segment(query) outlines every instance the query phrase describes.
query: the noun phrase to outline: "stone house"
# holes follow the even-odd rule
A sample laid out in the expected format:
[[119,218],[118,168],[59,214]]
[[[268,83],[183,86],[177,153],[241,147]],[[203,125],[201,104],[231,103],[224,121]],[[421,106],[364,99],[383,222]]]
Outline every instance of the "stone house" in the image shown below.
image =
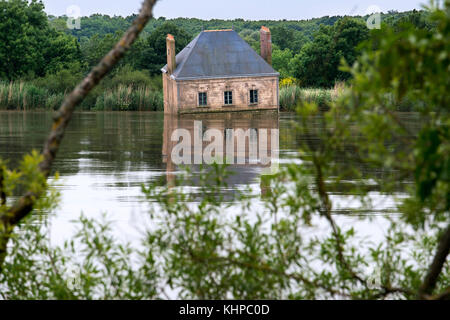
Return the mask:
[[162,68],[165,113],[174,114],[212,112],[222,112],[268,110],[279,110],[279,74],[271,67],[272,57],[271,32],[268,28],[262,27],[260,31],[261,39],[261,57],[233,30],[213,30],[203,31],[182,50],[179,54],[175,56],[175,38],[171,35],[167,35],[167,65]]

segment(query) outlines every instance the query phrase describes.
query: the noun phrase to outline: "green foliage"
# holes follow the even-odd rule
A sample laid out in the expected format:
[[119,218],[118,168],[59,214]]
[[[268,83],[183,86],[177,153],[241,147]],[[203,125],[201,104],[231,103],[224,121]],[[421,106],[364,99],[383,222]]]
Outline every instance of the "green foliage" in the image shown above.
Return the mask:
[[322,26],[312,42],[305,44],[299,54],[291,61],[291,67],[293,74],[304,86],[319,87],[332,87],[336,81],[343,81],[349,79],[350,75],[339,70],[342,58],[351,66],[356,61],[358,44],[367,39],[368,39],[369,31],[363,22],[353,19],[345,18],[340,20],[332,27],[328,27]]
[[167,22],[155,29],[142,45],[140,49],[142,51],[137,67],[140,68],[149,70],[152,75],[161,74],[160,69],[165,65],[167,60],[166,55],[166,40],[167,34],[171,34],[175,37],[176,43],[176,53],[179,53],[190,41],[192,39],[190,35],[182,29],[171,23]]
[[120,85],[127,86],[131,86],[134,88],[146,86],[155,91],[162,91],[162,81],[160,76],[156,76],[152,77],[151,76],[148,70],[137,70],[133,69],[130,65],[126,65],[119,68],[114,71],[109,78],[107,78],[103,85],[106,88],[112,88],[116,87]]
[[[123,66],[116,70],[95,90],[89,96],[80,106],[86,110],[115,110],[130,111],[134,110],[151,111],[163,111],[163,104],[162,85],[160,76],[151,77],[147,71],[137,71],[128,66]],[[29,82],[20,81],[8,82],[0,81],[0,109],[23,110],[48,109],[55,110],[59,108],[65,98],[84,76],[79,67],[74,66],[72,71],[68,70],[63,70]]]
[[[351,74],[351,79],[327,112],[320,112],[316,102],[303,99],[300,88],[291,86],[295,100],[301,99],[297,109],[301,116],[294,132],[301,138],[300,161],[285,166],[279,174],[263,178],[262,183],[268,190],[260,201],[249,189],[234,193],[234,199],[225,201],[222,191],[227,190],[227,167],[216,165],[200,169],[196,190],[184,190],[184,176],[178,175],[174,183],[156,182],[142,188],[150,204],[151,229],[146,230],[141,249],[134,249],[115,240],[108,223],[100,223],[81,217],[81,226],[74,239],[61,248],[51,248],[44,237],[45,229],[34,227],[32,223],[22,225],[24,231],[15,235],[0,277],[0,286],[3,298],[63,299],[166,298],[165,289],[169,288],[181,298],[204,299],[394,299],[439,298],[450,287],[450,265],[446,250],[435,286],[428,287],[424,296],[420,290],[443,233],[449,228],[450,214],[450,121],[449,117],[450,25],[450,1],[446,1],[445,9],[429,11],[436,29],[425,29],[404,25],[399,31],[385,26],[376,33],[353,66],[343,65],[340,71]],[[338,213],[343,200],[351,201],[354,206],[345,209],[363,222],[371,223],[380,204],[372,200],[374,194],[392,200],[395,213],[383,215],[383,234],[377,239],[368,239],[355,227],[343,224]],[[5,189],[9,197],[17,184],[24,183],[28,189],[39,190],[44,184],[43,177],[36,173],[39,156],[35,154],[24,159],[19,172],[7,171],[1,162],[0,170],[6,178]],[[352,21],[344,21],[341,28],[322,27],[319,40],[351,58],[351,45],[344,34],[359,35],[359,25]],[[417,124],[412,127],[404,124],[396,112],[399,103],[406,98],[417,112]],[[76,267],[75,279],[65,274],[68,267]],[[314,50],[306,45],[302,50]]]
[[[261,299],[280,298],[341,298],[364,299],[397,298],[407,299],[432,298],[447,290],[450,283],[450,265],[445,251],[444,263],[435,287],[429,288],[431,296],[420,296],[419,291],[442,236],[450,221],[449,201],[450,187],[449,173],[450,152],[448,100],[449,41],[450,5],[447,1],[446,9],[433,12],[432,17],[438,26],[434,32],[411,27],[398,34],[385,26],[375,40],[379,50],[373,51],[373,43],[367,45],[362,57],[353,68],[341,68],[353,76],[350,89],[346,88],[325,114],[319,114],[316,103],[301,102],[298,109],[302,117],[297,127],[299,136],[316,138],[302,140],[301,163],[289,165],[277,176],[263,183],[270,186],[261,208],[254,204],[253,198],[237,196],[239,211],[220,201],[220,190],[226,189],[225,173],[215,168],[213,179],[206,173],[197,185],[202,198],[197,202],[194,194],[179,193],[182,181],[163,188],[153,187],[145,190],[153,205],[152,217],[161,230],[153,235],[162,250],[159,255],[164,257],[171,287],[181,291],[181,298],[223,299],[228,298]],[[350,226],[340,226],[335,210],[339,204],[335,199],[342,196],[359,204],[350,213],[360,214],[360,220],[370,221],[379,204],[372,201],[373,192],[394,199],[396,215],[386,215],[382,240],[373,241],[366,239]],[[395,113],[399,100],[405,97],[420,111],[419,123],[413,128],[407,127]],[[317,229],[328,224],[327,232],[320,234]],[[347,185],[349,180],[359,182],[355,185]]]
[[398,14],[390,16],[384,19],[385,23],[393,27],[394,30],[399,31],[405,26],[413,26],[418,29],[426,29],[430,30],[434,28],[435,24],[429,19],[429,11],[421,11],[413,10],[407,14],[403,13]]
[[314,103],[323,109],[325,109],[330,106],[333,102],[337,100],[339,96],[343,93],[344,87],[340,84],[336,84],[333,89],[325,89],[303,88],[297,85],[293,84],[293,85],[282,86],[280,89],[280,106],[281,110],[286,111],[295,112],[298,106],[303,105],[307,103]]
[[81,42],[81,49],[83,53],[84,59],[87,63],[90,69],[91,68],[98,64],[103,57],[110,51],[120,38],[121,34],[120,31],[115,33],[107,34],[103,36],[96,34],[87,40]]
[[105,35],[125,32],[126,30],[134,19],[135,15],[124,18],[120,16],[112,16],[98,14],[94,14],[89,17],[81,17],[81,29],[68,29],[66,25],[66,17],[58,17],[50,16],[49,18],[51,26],[59,30],[63,30],[81,41],[84,39],[90,39],[97,35],[101,37],[105,36]]
[[4,271],[0,276],[0,296],[4,299],[47,299],[52,300],[99,299],[103,300],[120,299],[152,299],[156,297],[156,289],[158,288],[156,262],[151,251],[144,250],[136,254],[131,264],[132,249],[128,246],[121,244],[112,233],[110,224],[106,222],[97,222],[82,216],[79,222],[79,227],[74,238],[66,243],[60,248],[51,248],[47,234],[48,230],[47,225],[41,226],[42,222],[32,218],[22,224],[22,231],[12,239],[10,258],[4,265]]
[[163,106],[162,82],[160,76],[151,77],[147,70],[134,70],[130,65],[126,65],[115,70],[111,76],[103,83],[96,99],[94,110],[132,111],[163,111]]
[[290,62],[293,58],[293,54],[291,50],[287,48],[288,49],[281,50],[277,48],[274,48],[272,54],[272,67],[280,73],[280,77],[281,79],[290,77],[291,71],[290,73],[289,66]]
[[145,70],[135,70],[129,65],[125,65],[115,69],[112,73],[101,85],[92,96],[96,100],[92,102],[86,102],[82,105],[87,109],[98,110],[129,111],[163,111],[163,104],[162,81],[160,75],[151,77],[149,71]]
[[21,82],[8,82],[0,81],[0,109],[17,109],[21,110],[44,109],[46,108],[48,100],[54,99],[54,96],[50,94],[47,90],[43,89],[32,84]]
[[14,79],[26,76],[43,76],[46,72],[60,70],[75,61],[80,61],[80,51],[76,39],[52,29],[49,27],[43,4],[39,1],[33,0],[31,2],[23,0],[1,0],[0,5],[0,54],[0,79]]
[[48,90],[49,94],[55,95],[56,94],[64,94],[68,93],[75,88],[76,85],[83,79],[83,75],[81,66],[77,64],[70,66],[70,69],[63,69],[59,71],[52,73],[47,74],[45,77],[37,78],[31,82],[36,86]]
[[43,50],[44,57],[46,62],[45,67],[45,74],[51,74],[59,72],[63,70],[71,70],[73,73],[82,68],[83,63],[82,60],[82,54],[80,46],[76,38],[70,36],[52,29],[51,28],[48,32],[49,43]]
[[[353,72],[355,78],[354,85],[354,92],[358,93],[350,98],[345,104],[351,107],[339,112],[347,112],[356,119],[367,123],[366,129],[370,124],[377,136],[368,135],[369,142],[377,140],[378,157],[373,156],[374,161],[383,161],[385,165],[393,166],[398,163],[403,170],[407,170],[415,176],[415,183],[411,190],[411,199],[405,202],[403,209],[408,219],[415,227],[425,225],[431,216],[438,221],[448,219],[449,193],[448,167],[449,155],[449,121],[448,113],[450,81],[448,77],[450,58],[448,54],[450,47],[449,37],[450,23],[448,8],[450,4],[446,3],[446,10],[433,11],[432,18],[437,27],[435,31],[420,29],[410,26],[399,33],[389,29],[377,33],[376,42],[381,48],[377,51],[366,50]],[[401,123],[393,113],[398,102],[406,98],[414,103],[421,116],[421,126],[419,132],[412,132]],[[380,143],[398,136],[399,132],[407,134],[408,138],[404,139],[404,145],[411,145],[414,151],[393,153]],[[393,97],[389,102],[383,99],[388,93]],[[380,141],[379,133],[384,131],[384,141]],[[371,112],[361,112],[361,105]],[[358,100],[358,112],[354,109]],[[388,130],[390,124],[394,129]]]
[[[2,182],[0,185],[0,189],[6,202],[4,203],[0,203],[0,217],[7,213],[7,206],[10,205],[9,198],[13,197],[23,190],[27,190],[37,194],[45,191],[48,187],[45,176],[38,170],[38,164],[42,161],[42,157],[35,149],[31,153],[24,156],[17,169],[13,170],[8,169],[7,163],[0,159],[0,175],[2,178]],[[50,190],[47,197],[42,197],[37,203],[36,207],[37,211],[50,210],[56,208],[57,201],[54,201],[58,195],[54,190]]]
[[[121,102],[114,103],[108,98],[118,94],[118,87],[151,88],[152,94],[142,96],[148,89],[143,89],[133,93],[137,98],[132,100],[147,101],[144,110],[161,110],[160,88],[150,76],[160,76],[160,70],[166,62],[166,36],[168,32],[175,36],[177,52],[186,46],[191,39],[204,29],[234,28],[256,51],[260,51],[259,30],[263,24],[271,28],[273,43],[273,65],[283,78],[296,77],[303,87],[331,87],[337,82],[349,80],[350,74],[338,69],[342,58],[351,66],[359,55],[358,44],[369,36],[363,18],[324,17],[305,21],[246,21],[239,19],[233,21],[188,19],[175,19],[168,21],[164,18],[152,19],[144,32],[144,37],[138,40],[114,71],[113,80],[107,81],[105,87],[111,92],[102,94],[98,88],[84,101],[82,108],[86,110],[120,109],[133,110],[142,108],[142,102],[133,102],[131,107]],[[40,3],[36,1],[29,3],[23,0],[3,1],[1,5],[0,41],[4,44],[0,48],[0,78],[7,81],[20,79],[24,80],[25,94],[19,89],[17,94],[5,97],[7,91],[3,83],[1,108],[12,109],[56,108],[63,98],[90,69],[97,64],[119,39],[134,17],[112,17],[105,15],[95,15],[81,18],[81,30],[66,28],[66,17],[46,16]],[[383,16],[384,23],[394,26],[394,32],[401,32],[405,23],[412,22],[417,29],[431,30],[437,26],[429,18],[429,14],[422,10],[402,13],[391,12]],[[400,110],[413,110],[410,98],[406,97],[397,102]],[[327,94],[319,96],[322,104],[328,101]],[[287,109],[292,109],[297,102],[289,103]],[[121,79],[118,70],[126,70]],[[13,90],[20,85],[13,82]],[[27,24],[28,28],[19,27]]]
[[[262,25],[269,27],[272,31],[274,43],[284,48],[280,43],[286,42],[286,47],[295,52],[299,51],[304,43],[312,40],[320,25],[333,26],[343,16],[326,16],[319,18],[315,18],[307,20],[265,20],[251,21],[242,19],[226,20],[215,19],[203,20],[196,18],[185,18],[167,19],[163,17],[151,20],[144,30],[144,38],[151,34],[154,30],[166,23],[169,22],[184,30],[193,38],[199,33],[204,30],[227,29],[234,28],[238,33],[243,34],[245,38],[250,35],[253,40],[259,41],[259,30]],[[135,14],[127,17],[116,16],[112,17],[107,15],[94,14],[89,17],[81,17],[81,24],[82,28],[70,30],[66,28],[66,18],[50,16],[49,18],[51,26],[61,31],[65,31],[69,34],[74,36],[82,42],[87,39],[91,38],[96,34],[102,37],[108,34],[113,34],[118,31],[123,33],[134,18]],[[403,19],[410,19],[426,21],[428,13],[424,10],[419,11],[414,10],[406,12],[399,12],[391,11],[382,15],[382,20],[392,25]],[[284,30],[288,34],[290,42],[284,40]],[[369,17],[356,17],[356,18],[365,20]],[[410,15],[415,18],[409,18]],[[431,23],[426,22],[428,26]]]
[[271,31],[273,42],[276,45],[282,50],[289,49],[295,52],[299,52],[305,43],[309,41],[309,39],[305,37],[304,33],[296,32],[294,28],[289,28],[284,25],[280,25],[282,26],[277,26],[271,29]]
[[95,106],[95,110],[127,111],[163,111],[163,96],[161,91],[153,91],[148,87],[145,86],[135,87],[131,85],[125,86],[119,85],[114,89],[107,89],[98,96]]
[[0,3],[0,43],[3,43],[0,47],[0,77],[11,79],[25,74],[29,72],[33,72],[42,74],[45,61],[42,52],[43,43],[46,41],[47,22],[42,3],[34,0],[29,4],[28,1],[20,0],[14,0],[8,1],[2,0]]

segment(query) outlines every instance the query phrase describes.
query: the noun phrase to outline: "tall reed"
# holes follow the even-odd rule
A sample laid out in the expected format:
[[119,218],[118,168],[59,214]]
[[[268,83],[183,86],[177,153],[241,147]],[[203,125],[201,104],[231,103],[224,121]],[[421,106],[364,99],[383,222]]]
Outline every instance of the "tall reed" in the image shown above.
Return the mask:
[[49,98],[54,99],[54,97],[49,94],[47,90],[25,82],[12,82],[0,81],[0,109],[16,110],[39,109],[48,109],[49,107],[47,102]]
[[101,93],[97,98],[95,106],[95,110],[127,111],[163,111],[163,97],[162,92],[152,90],[147,86],[142,86],[135,88],[131,85],[128,86],[120,85],[113,89],[108,89]]
[[[161,91],[156,91],[147,86],[136,87],[131,85],[118,85],[117,87],[101,91],[95,96],[93,100],[83,103],[82,108],[86,110],[142,111],[163,111],[163,96]],[[46,109],[55,110],[61,105],[67,92],[51,93],[48,89],[40,87],[30,83],[15,81],[8,82],[4,81],[0,81],[0,110],[31,110]]]
[[302,103],[309,103],[314,102],[320,107],[327,107],[330,103],[338,98],[345,86],[338,84],[332,89],[308,88],[303,88],[294,84],[286,86],[282,86],[280,90],[280,104],[281,110],[286,111],[295,111],[296,107]]

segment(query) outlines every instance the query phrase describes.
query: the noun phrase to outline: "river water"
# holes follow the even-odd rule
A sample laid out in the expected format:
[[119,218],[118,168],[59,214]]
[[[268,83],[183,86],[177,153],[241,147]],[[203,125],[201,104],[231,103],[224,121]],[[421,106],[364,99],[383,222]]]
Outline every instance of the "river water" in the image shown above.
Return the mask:
[[[52,219],[52,231],[55,241],[59,242],[68,237],[72,228],[70,221],[79,217],[81,213],[91,217],[97,217],[107,212],[118,224],[117,234],[129,240],[133,238],[134,230],[140,227],[147,208],[141,189],[142,185],[158,179],[171,183],[174,176],[180,172],[180,158],[191,161],[194,172],[199,166],[198,159],[204,162],[206,142],[202,142],[201,136],[213,135],[220,136],[220,143],[213,156],[229,154],[233,161],[231,168],[236,173],[229,178],[227,193],[249,185],[262,194],[264,189],[260,182],[261,174],[270,173],[279,166],[298,161],[298,141],[303,138],[295,134],[293,123],[295,115],[286,113],[240,114],[224,114],[212,116],[170,117],[160,113],[107,113],[81,112],[75,114],[69,126],[53,169],[61,175],[55,186],[61,193],[61,202]],[[52,112],[13,112],[1,111],[0,116],[0,158],[7,159],[10,166],[16,166],[24,154],[34,149],[40,150],[48,134],[52,121]],[[234,140],[232,133],[240,131],[246,134],[249,142],[227,153],[227,146]],[[394,203],[388,199],[380,199],[384,210],[394,207]],[[188,143],[187,147],[180,153],[179,138]],[[343,217],[346,223],[358,223],[353,216]],[[195,178],[192,184],[195,188]]]

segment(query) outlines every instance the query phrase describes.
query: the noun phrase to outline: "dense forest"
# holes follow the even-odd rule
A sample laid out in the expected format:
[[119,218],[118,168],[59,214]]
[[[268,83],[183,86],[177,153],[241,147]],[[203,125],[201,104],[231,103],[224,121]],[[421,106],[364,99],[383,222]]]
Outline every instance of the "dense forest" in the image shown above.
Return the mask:
[[[382,29],[366,30],[363,17],[339,17],[331,24],[319,23],[309,36],[283,22],[272,26],[275,59],[283,53],[281,93],[298,97],[295,119],[287,115],[289,138],[297,143],[271,154],[273,171],[262,175],[262,163],[248,163],[247,171],[260,177],[236,186],[227,182],[233,167],[225,165],[167,165],[168,172],[150,165],[148,152],[159,158],[161,150],[150,147],[162,138],[145,134],[145,126],[129,118],[116,137],[135,146],[134,151],[120,150],[121,156],[114,155],[114,136],[105,138],[102,150],[94,145],[102,140],[90,131],[100,123],[89,120],[85,133],[91,138],[79,140],[79,129],[71,139],[69,125],[77,125],[74,112],[90,92],[84,109],[111,110],[155,110],[161,93],[159,68],[164,62],[164,37],[167,32],[175,34],[180,50],[197,32],[172,21],[152,21],[145,35],[130,51],[130,46],[150,19],[155,0],[145,0],[136,23],[126,32],[126,36],[68,99],[53,117],[53,123],[41,153],[20,143],[31,138],[18,137],[9,113],[5,113],[7,120],[6,152],[20,162],[12,169],[9,157],[0,161],[0,299],[59,300],[249,300],[253,301],[282,300],[450,300],[450,54],[450,1],[431,3],[427,12],[391,13],[384,15]],[[123,30],[114,30],[82,36],[60,27],[65,18],[47,17],[40,1],[0,0],[0,106],[10,108],[54,107],[75,83],[112,45]],[[131,216],[118,215],[112,206],[93,205],[97,197],[85,197],[91,190],[103,188],[114,197],[113,180],[97,183],[109,174],[122,176],[120,198],[127,202],[140,189],[139,205],[129,207]],[[58,180],[59,155],[82,143],[84,152],[76,152],[76,161],[66,162],[70,170],[84,170],[75,176],[83,190],[74,187],[67,175]],[[70,217],[60,205],[68,197],[87,206],[71,229],[64,226]],[[343,89],[323,113],[317,101],[305,102],[303,89],[320,97],[323,91]],[[257,47],[259,22],[236,31]],[[112,163],[126,157],[126,170],[118,172],[106,162],[94,160],[106,156]],[[395,111],[406,100],[416,112],[401,114]],[[166,308],[168,319],[189,315],[174,308]],[[131,154],[137,153],[146,164],[139,172]],[[226,160],[222,147],[214,146],[217,160]],[[32,125],[44,128],[39,112]],[[199,141],[221,144],[216,135],[214,143],[202,134]],[[130,177],[139,175],[145,182],[140,186]],[[16,114],[25,125],[29,113]],[[35,142],[41,140],[34,131],[27,129]],[[102,113],[97,120],[111,128]],[[65,183],[71,193],[60,194]],[[101,17],[107,22],[124,19]],[[232,193],[232,199],[224,196],[223,191]],[[191,153],[194,147],[177,151]]]
[[[333,97],[333,91],[326,90],[349,79],[351,74],[341,71],[339,67],[343,60],[351,66],[359,55],[359,44],[373,36],[366,24],[367,17],[326,16],[321,18],[296,21],[246,21],[242,19],[228,20],[207,20],[180,18],[168,20],[164,18],[152,19],[132,49],[106,80],[83,104],[83,108],[89,110],[162,110],[160,69],[165,63],[165,34],[170,33],[176,37],[178,52],[202,30],[232,28],[242,36],[255,50],[259,52],[259,29],[263,24],[272,30],[273,52],[273,66],[281,75],[282,80],[281,105],[285,109],[295,106],[297,100],[307,95],[317,100],[326,102]],[[0,109],[57,108],[66,94],[111,48],[134,19],[134,15],[126,17],[101,15],[97,14],[81,18],[80,30],[67,28],[67,17],[48,16],[42,3],[38,1],[12,0],[0,0]],[[430,29],[434,27],[428,18],[428,12],[415,10],[408,12],[389,12],[382,15],[382,22],[399,30],[406,21],[419,28]],[[324,88],[321,90],[308,91],[304,88]]]

